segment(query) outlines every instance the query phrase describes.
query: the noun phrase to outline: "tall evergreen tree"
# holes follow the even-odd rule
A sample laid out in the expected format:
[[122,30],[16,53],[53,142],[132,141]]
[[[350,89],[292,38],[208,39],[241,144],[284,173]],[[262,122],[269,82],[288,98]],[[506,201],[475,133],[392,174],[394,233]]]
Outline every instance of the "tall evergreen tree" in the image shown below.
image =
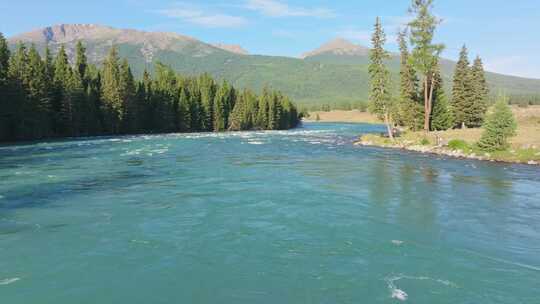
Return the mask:
[[119,133],[120,129],[120,123],[122,119],[123,109],[122,111],[123,103],[120,87],[120,70],[118,53],[116,47],[113,46],[110,50],[103,64],[101,82],[101,92],[103,104],[104,121],[104,125],[106,132],[113,133]]
[[371,62],[369,66],[370,82],[370,90],[369,94],[370,108],[371,112],[375,114],[381,119],[383,119],[387,127],[388,137],[393,138],[392,124],[390,115],[392,110],[392,97],[390,91],[390,74],[386,66],[384,61],[390,57],[384,48],[386,37],[379,18],[377,16],[374,32],[372,38],[372,48],[370,52],[370,60]]
[[411,65],[410,56],[406,39],[406,31],[401,31],[398,36],[398,42],[400,50],[400,97],[398,106],[396,107],[397,113],[396,118],[398,123],[408,127],[414,131],[421,129],[423,125],[423,110],[418,92],[418,78],[413,66]]
[[471,110],[471,117],[469,123],[471,127],[479,127],[483,124],[486,111],[488,107],[488,97],[489,91],[481,58],[477,57],[474,61],[473,65],[471,69],[471,76],[472,98],[473,100]]
[[413,47],[411,58],[411,62],[418,74],[421,75],[424,90],[423,94],[424,98],[424,131],[429,132],[430,128],[430,119],[431,115],[434,90],[434,83],[433,79],[436,67],[441,53],[445,45],[433,43],[434,36],[437,25],[440,23],[439,19],[433,15],[432,11],[433,5],[433,0],[412,0],[412,5],[409,11],[417,16],[416,18],[408,24],[410,31],[410,42]]
[[81,41],[78,41],[76,45],[76,53],[75,68],[75,72],[78,73],[79,78],[83,81],[83,84],[86,90],[86,71],[88,67],[88,65],[86,53],[86,49],[83,45]]
[[28,101],[27,108],[24,110],[29,113],[29,124],[27,127],[31,137],[36,138],[40,138],[47,137],[52,135],[50,129],[51,125],[49,120],[51,108],[51,101],[49,91],[48,92],[49,81],[45,64],[46,64],[41,58],[34,45],[32,45],[28,53],[28,72],[29,74],[27,99]]
[[93,128],[93,121],[97,119],[94,107],[93,101],[90,101],[89,94],[93,94],[88,88],[90,79],[87,71],[89,67],[87,61],[86,50],[82,43],[79,40],[76,45],[76,52],[74,72],[71,85],[72,87],[74,98],[74,124],[76,125],[77,133],[83,135],[87,135],[91,133],[91,128]]
[[9,64],[10,52],[7,42],[2,33],[0,33],[0,85],[5,85],[7,82],[8,68]]
[[5,109],[5,113],[7,122],[6,134],[8,139],[12,140],[23,139],[30,135],[25,133],[27,128],[28,117],[31,113],[26,112],[27,104],[27,93],[30,76],[28,62],[28,52],[26,47],[23,43],[19,43],[16,50],[9,59],[8,76],[8,92],[9,100],[7,100],[7,105]]
[[138,127],[138,121],[137,117],[138,111],[137,106],[138,106],[135,95],[136,89],[135,81],[127,60],[123,59],[120,67],[119,82],[119,86],[120,94],[122,101],[122,129],[124,133],[133,133],[137,131]]
[[10,58],[10,53],[7,42],[2,33],[0,33],[0,100],[0,141],[9,138],[9,123],[11,119],[10,113],[8,110],[10,106],[9,102],[10,96],[8,86],[8,70]]
[[227,82],[223,82],[223,83],[218,90],[215,97],[214,106],[214,132],[220,132],[225,131],[227,127],[227,112],[228,108],[227,107],[228,103],[229,91],[229,85]]
[[437,67],[435,71],[433,79],[434,83],[433,105],[433,109],[431,115],[431,130],[440,131],[447,130],[453,127],[454,121],[453,113],[449,105],[444,89],[443,79],[442,78],[439,67]]
[[66,54],[64,46],[61,47],[54,61],[54,78],[53,80],[55,88],[55,94],[53,100],[53,109],[55,113],[54,124],[55,133],[64,136],[73,136],[73,102],[71,92],[73,82],[72,75],[73,72],[69,63],[67,54]]
[[473,100],[472,91],[472,80],[467,47],[463,46],[457,63],[455,68],[452,91],[452,104],[451,104],[454,114],[455,122],[457,127],[466,126],[469,124]]
[[200,89],[202,106],[201,109],[201,121],[202,127],[204,131],[213,131],[214,121],[213,122],[214,115],[213,110],[216,91],[216,85],[214,81],[209,74],[202,74],[198,79],[198,85]]

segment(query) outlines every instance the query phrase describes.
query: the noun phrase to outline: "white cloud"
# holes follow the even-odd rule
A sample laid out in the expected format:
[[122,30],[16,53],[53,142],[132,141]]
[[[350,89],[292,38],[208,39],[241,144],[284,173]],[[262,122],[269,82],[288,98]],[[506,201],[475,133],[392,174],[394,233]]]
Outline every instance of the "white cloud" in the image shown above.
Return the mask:
[[222,28],[226,27],[230,28],[235,27],[240,27],[245,25],[249,22],[244,17],[228,15],[226,14],[209,12],[186,4],[180,4],[176,6],[166,9],[157,10],[156,12],[167,17],[178,19],[186,22],[206,27],[217,28]]
[[331,18],[336,16],[332,10],[324,8],[316,8],[294,7],[290,6],[286,3],[273,0],[247,0],[245,7],[251,10],[257,11],[267,16],[276,17],[308,17],[327,18]]

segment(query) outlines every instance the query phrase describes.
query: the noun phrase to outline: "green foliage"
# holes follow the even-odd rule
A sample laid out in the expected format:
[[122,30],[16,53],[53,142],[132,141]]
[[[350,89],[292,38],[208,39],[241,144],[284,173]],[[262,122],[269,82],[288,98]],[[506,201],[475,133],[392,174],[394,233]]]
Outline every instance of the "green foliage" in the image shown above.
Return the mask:
[[450,129],[454,124],[454,118],[453,113],[447,101],[446,95],[444,90],[443,81],[439,70],[437,66],[434,75],[433,80],[434,84],[433,103],[433,109],[431,113],[431,130],[442,131]]
[[370,52],[370,59],[369,72],[370,76],[369,107],[371,112],[377,115],[381,119],[387,119],[392,109],[392,99],[390,85],[390,73],[386,66],[384,61],[389,58],[389,54],[385,51],[384,46],[386,41],[386,37],[379,18],[377,17],[374,32],[372,38],[373,47]]
[[421,139],[420,144],[425,146],[430,145],[430,140],[426,138],[422,138],[422,141]]
[[516,134],[517,125],[511,109],[508,105],[506,97],[501,96],[495,105],[492,112],[488,117],[484,125],[484,131],[480,140],[477,144],[478,147],[484,151],[500,151],[508,148],[508,139]]
[[228,81],[218,86],[214,79],[207,74],[199,76],[177,75],[171,68],[159,63],[155,64],[154,79],[145,70],[141,82],[135,79],[128,61],[121,60],[117,48],[112,47],[101,68],[87,62],[86,49],[81,43],[77,43],[75,64],[71,67],[65,48],[61,46],[54,60],[47,48],[43,59],[33,45],[29,50],[21,43],[12,56],[5,40],[0,34],[0,141],[15,140],[30,140],[50,137],[167,132],[186,132],[266,129],[288,129],[297,126],[300,120],[300,114],[288,97],[276,91],[265,89],[263,95],[259,96],[248,90],[239,93]]
[[464,152],[468,152],[471,148],[469,144],[463,140],[455,139],[453,139],[448,142],[448,147],[452,150],[456,151],[459,150]]
[[410,56],[406,39],[406,32],[404,31],[399,33],[398,40],[400,51],[400,96],[394,117],[399,125],[406,126],[415,131],[421,129],[423,124],[423,109],[421,99],[418,90],[418,78],[410,60]]
[[485,116],[488,106],[488,99],[489,91],[481,58],[477,57],[475,60],[471,69],[471,73],[472,103],[471,110],[470,127],[479,127],[483,124]]
[[412,5],[409,11],[417,17],[408,24],[410,31],[410,43],[413,48],[410,58],[410,62],[417,72],[423,78],[422,82],[424,85],[424,130],[429,132],[430,126],[430,119],[432,110],[433,92],[435,81],[433,82],[434,74],[438,68],[440,54],[444,50],[444,45],[433,43],[434,36],[436,28],[441,21],[432,14],[433,0],[412,0]]
[[452,97],[452,106],[454,114],[456,128],[464,125],[467,127],[478,127],[482,125],[487,108],[489,91],[482,62],[478,56],[471,68],[468,58],[468,51],[465,45],[463,47],[454,73]]
[[458,62],[455,69],[453,82],[452,95],[452,104],[456,126],[459,127],[464,124],[466,125],[468,120],[467,116],[467,108],[470,107],[470,101],[472,100],[471,83],[471,76],[468,57],[468,49],[463,45]]

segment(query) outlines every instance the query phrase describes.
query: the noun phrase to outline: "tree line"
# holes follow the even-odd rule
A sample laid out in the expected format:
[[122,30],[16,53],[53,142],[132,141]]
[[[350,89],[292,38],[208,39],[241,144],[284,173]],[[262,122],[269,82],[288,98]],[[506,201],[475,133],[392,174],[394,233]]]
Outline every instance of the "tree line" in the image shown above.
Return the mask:
[[33,44],[29,48],[21,42],[11,54],[6,40],[0,32],[0,141],[30,140],[47,138],[148,133],[191,132],[215,132],[245,130],[277,130],[295,128],[300,121],[299,112],[290,99],[279,92],[266,88],[258,95],[247,89],[237,90],[227,82],[218,83],[207,74],[196,76],[185,76],[177,74],[170,68],[158,63],[152,76],[146,70],[141,80],[136,80],[126,59],[120,59],[117,49],[113,46],[100,67],[88,63],[85,48],[81,42],[77,43],[74,63],[70,64],[65,48],[62,46],[54,57],[48,47],[42,57]]
[[389,54],[384,48],[386,37],[380,19],[377,18],[372,39],[373,47],[370,54],[370,62],[369,71],[371,80],[369,102],[371,112],[376,114],[387,123],[389,131],[393,125],[404,126],[414,131],[423,130],[427,132],[466,127],[478,127],[483,124],[488,106],[488,98],[489,92],[482,61],[478,56],[471,65],[469,61],[467,47],[463,47],[456,68],[453,81],[452,95],[448,96],[445,91],[439,63],[441,53],[444,49],[444,45],[433,42],[436,29],[440,21],[432,12],[433,0],[413,0],[409,11],[416,16],[398,36],[398,41],[400,52],[400,73],[399,96],[392,96],[390,74],[386,65],[385,60],[389,58]]

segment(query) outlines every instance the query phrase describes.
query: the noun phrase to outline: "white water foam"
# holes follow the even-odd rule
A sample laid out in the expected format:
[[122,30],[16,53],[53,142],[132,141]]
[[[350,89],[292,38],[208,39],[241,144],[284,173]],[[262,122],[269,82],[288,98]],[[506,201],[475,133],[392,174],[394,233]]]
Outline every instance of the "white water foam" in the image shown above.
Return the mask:
[[392,292],[392,296],[390,297],[403,301],[407,300],[408,296],[408,294],[402,290],[398,289],[393,289]]
[[398,246],[402,245],[404,242],[405,241],[397,240],[393,240],[391,241],[394,245]]
[[11,284],[20,280],[20,278],[10,278],[6,279],[0,280],[0,285],[7,285]]
[[390,291],[390,296],[401,301],[406,301],[409,296],[404,290],[398,288],[395,282],[403,279],[412,280],[421,280],[419,281],[427,280],[431,281],[447,286],[457,288],[457,284],[454,283],[447,280],[440,279],[436,279],[425,276],[408,276],[403,274],[395,276],[386,278],[385,280]]

